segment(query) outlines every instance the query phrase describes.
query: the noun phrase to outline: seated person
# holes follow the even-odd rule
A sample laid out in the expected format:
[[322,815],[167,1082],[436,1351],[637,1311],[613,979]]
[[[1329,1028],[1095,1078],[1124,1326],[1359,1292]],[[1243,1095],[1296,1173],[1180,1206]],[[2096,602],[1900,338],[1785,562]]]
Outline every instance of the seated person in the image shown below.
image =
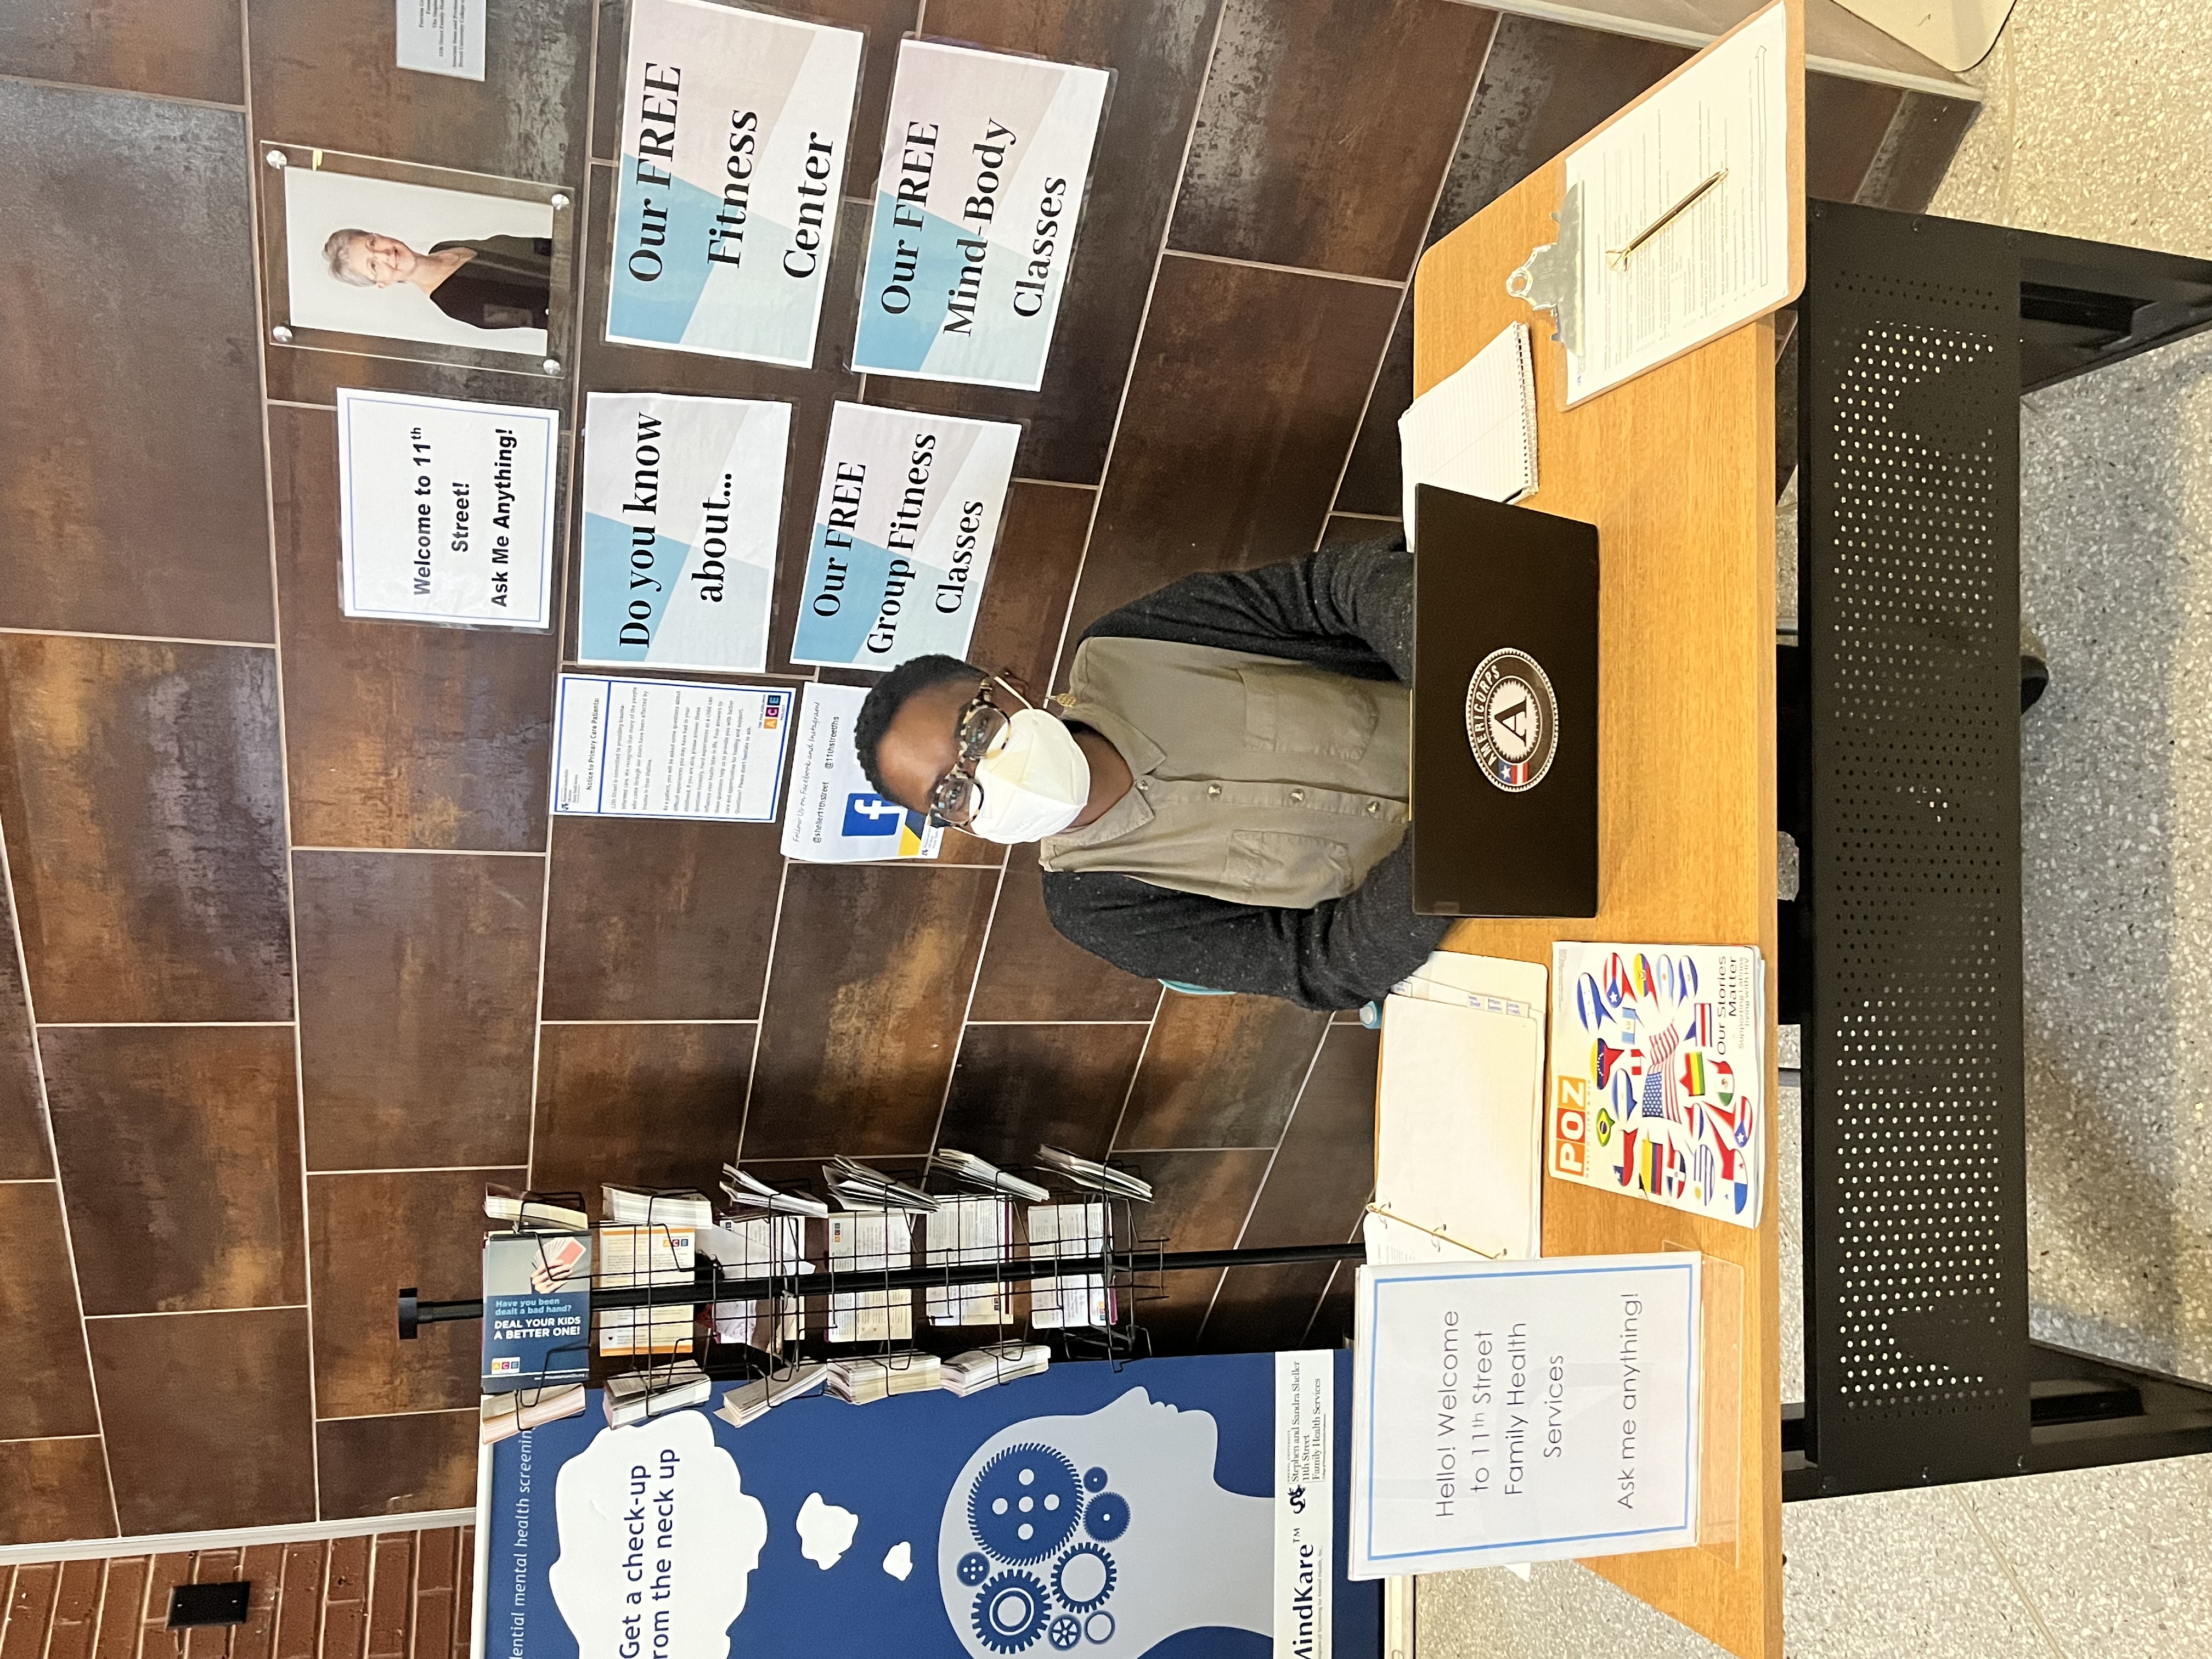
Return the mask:
[[1423,964],[1452,921],[1413,912],[1408,797],[1413,560],[1399,538],[1244,572],[1202,572],[1106,615],[1084,632],[1057,708],[1037,708],[1000,678],[942,653],[904,662],[872,690],[854,725],[855,746],[869,781],[883,797],[996,842],[1037,842],[1047,911],[1062,935],[1129,972],[1218,989],[1267,994],[1316,1008],[1348,1008],[1379,996]]
[[387,288],[404,283],[421,289],[447,316],[477,329],[547,328],[550,292],[552,246],[550,239],[502,235],[476,240],[438,242],[426,253],[417,253],[404,240],[357,228],[334,231],[323,247],[331,275],[349,286]]

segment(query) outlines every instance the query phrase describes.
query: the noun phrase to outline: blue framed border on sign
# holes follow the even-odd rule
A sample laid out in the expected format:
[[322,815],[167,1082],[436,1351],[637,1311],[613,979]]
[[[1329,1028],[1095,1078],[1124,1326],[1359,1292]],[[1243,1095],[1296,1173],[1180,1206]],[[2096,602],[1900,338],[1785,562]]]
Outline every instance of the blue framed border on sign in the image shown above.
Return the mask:
[[[1422,1559],[1439,1556],[1501,1556],[1509,1560],[1520,1559],[1519,1553],[1601,1539],[1623,1539],[1684,1531],[1696,1523],[1690,1511],[1692,1466],[1700,1443],[1696,1433],[1685,1437],[1682,1518],[1674,1522],[1653,1527],[1544,1537],[1526,1537],[1480,1545],[1449,1545],[1431,1549],[1380,1552],[1374,1548],[1376,1508],[1372,1491],[1375,1474],[1375,1413],[1367,1412],[1364,1509],[1364,1558],[1374,1562]],[[1366,1329],[1371,1333],[1380,1315],[1381,1293],[1385,1286],[1406,1284],[1430,1285],[1469,1280],[1677,1273],[1695,1279],[1702,1259],[1697,1254],[1685,1253],[1680,1263],[1480,1270],[1456,1273],[1413,1273],[1393,1275],[1388,1267],[1370,1269],[1367,1277]],[[1686,1395],[1697,1413],[1702,1411],[1701,1347],[1697,1339],[1701,1299],[1693,1296],[1689,1301],[1686,1352],[1692,1357]],[[1375,1399],[1380,1345],[1369,1340],[1359,1360],[1366,1368],[1366,1398]]]
[[[775,823],[781,814],[784,775],[799,701],[798,685],[748,685],[637,676],[616,676],[563,672],[557,677],[549,783],[553,816],[601,816],[692,823]],[[781,701],[781,712],[777,720],[774,765],[767,807],[762,815],[625,811],[611,813],[604,808],[608,731],[604,721],[598,736],[594,764],[595,790],[591,807],[562,805],[562,761],[566,740],[570,685],[598,685],[608,688],[600,707],[611,701],[612,687],[626,685],[687,689],[726,694],[749,693]]]

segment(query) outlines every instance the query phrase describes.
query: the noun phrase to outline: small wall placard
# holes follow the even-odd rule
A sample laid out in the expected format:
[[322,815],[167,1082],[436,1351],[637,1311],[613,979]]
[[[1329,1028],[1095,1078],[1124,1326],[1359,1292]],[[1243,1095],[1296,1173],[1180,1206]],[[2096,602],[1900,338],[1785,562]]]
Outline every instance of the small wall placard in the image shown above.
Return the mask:
[[549,626],[559,422],[556,411],[341,387],[337,393],[339,455],[342,609],[349,617],[531,629]]

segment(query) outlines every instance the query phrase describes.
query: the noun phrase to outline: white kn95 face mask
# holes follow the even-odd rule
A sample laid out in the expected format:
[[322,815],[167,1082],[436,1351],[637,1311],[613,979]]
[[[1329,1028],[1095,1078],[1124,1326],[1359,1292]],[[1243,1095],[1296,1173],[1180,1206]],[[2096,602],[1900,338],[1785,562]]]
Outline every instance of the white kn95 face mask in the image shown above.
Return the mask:
[[974,776],[981,789],[981,803],[967,828],[970,833],[994,842],[1010,845],[1041,840],[1067,830],[1087,804],[1091,782],[1089,762],[1073,732],[1056,716],[1032,707],[1013,714],[999,741],[975,765]]

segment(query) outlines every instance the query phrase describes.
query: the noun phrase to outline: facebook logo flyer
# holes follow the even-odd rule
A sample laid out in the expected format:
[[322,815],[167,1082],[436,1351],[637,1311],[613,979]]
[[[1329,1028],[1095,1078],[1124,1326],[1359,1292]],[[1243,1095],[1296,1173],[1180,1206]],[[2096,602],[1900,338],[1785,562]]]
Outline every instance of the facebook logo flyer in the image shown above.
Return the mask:
[[839,402],[833,410],[792,659],[795,663],[884,671],[927,652],[963,655],[1002,514],[1021,427]]
[[1109,71],[910,40],[902,43],[884,143],[853,365],[860,371],[1036,391],[1041,386],[1110,76]]
[[866,693],[862,688],[811,683],[804,687],[793,743],[794,757],[789,805],[783,819],[781,850],[786,857],[805,861],[836,862],[937,857],[943,838],[943,829],[929,823],[924,813],[911,811],[876,794],[860,767],[851,733]]
[[[1355,1579],[1679,1548],[1700,1541],[1703,1256],[1692,1251],[1494,1261],[1473,1255],[1360,1268],[1356,1288],[1348,1573]],[[1719,1447],[1732,1468],[1736,1448]]]
[[337,393],[339,459],[342,610],[348,617],[542,629],[550,623],[559,418],[550,410],[341,387]]
[[652,394],[591,394],[586,403],[578,659],[586,663],[758,672],[765,664],[791,412],[788,404]]
[[793,698],[792,688],[732,686],[726,684],[563,674],[559,677],[553,762],[554,811],[562,814],[773,822],[776,815]]
[[633,1427],[607,1428],[595,1397],[584,1411],[506,1439],[480,1453],[475,1652],[512,1659],[729,1659],[734,1655],[884,1652],[908,1659],[1085,1658],[1327,1659],[1381,1650],[1380,1587],[1348,1582],[1342,1565],[1350,1353],[1322,1352],[1069,1363],[960,1398],[944,1389],[903,1395],[855,1407],[822,1393],[787,1401],[741,1429],[702,1407],[675,1411]]
[[607,340],[810,367],[828,269],[863,40],[861,33],[689,0],[632,0],[606,336]]

